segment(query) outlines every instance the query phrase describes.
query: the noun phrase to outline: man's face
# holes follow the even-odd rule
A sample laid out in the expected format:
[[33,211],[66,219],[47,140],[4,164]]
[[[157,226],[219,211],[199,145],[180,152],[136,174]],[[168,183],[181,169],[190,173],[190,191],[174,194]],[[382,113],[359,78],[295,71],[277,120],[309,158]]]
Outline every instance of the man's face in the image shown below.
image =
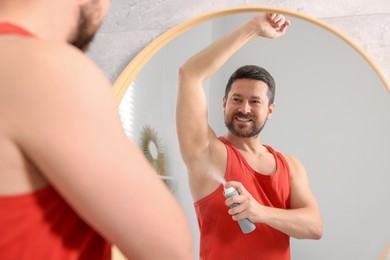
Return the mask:
[[269,100],[267,95],[268,85],[262,81],[247,79],[239,79],[233,82],[231,89],[228,95],[228,98],[223,100],[225,125],[226,125],[230,132],[239,137],[251,137],[256,136],[260,133],[268,118],[270,118],[274,108],[274,104],[269,105]]
[[104,18],[107,13],[109,5],[109,0],[91,0],[90,2],[80,7],[79,17],[78,19],[77,26],[74,31],[69,42],[76,47],[82,50],[82,51],[86,51],[90,43],[93,39]]

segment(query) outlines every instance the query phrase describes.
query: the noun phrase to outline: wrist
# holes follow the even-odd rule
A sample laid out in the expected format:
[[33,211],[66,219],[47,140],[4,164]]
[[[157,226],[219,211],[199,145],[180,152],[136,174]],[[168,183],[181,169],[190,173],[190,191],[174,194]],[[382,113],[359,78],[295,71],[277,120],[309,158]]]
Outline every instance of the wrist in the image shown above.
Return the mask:
[[257,216],[256,222],[260,223],[267,224],[267,222],[269,211],[269,207],[265,206],[260,204],[259,207],[259,214]]
[[259,36],[257,25],[251,20],[250,20],[241,27],[242,31],[251,39],[256,37]]

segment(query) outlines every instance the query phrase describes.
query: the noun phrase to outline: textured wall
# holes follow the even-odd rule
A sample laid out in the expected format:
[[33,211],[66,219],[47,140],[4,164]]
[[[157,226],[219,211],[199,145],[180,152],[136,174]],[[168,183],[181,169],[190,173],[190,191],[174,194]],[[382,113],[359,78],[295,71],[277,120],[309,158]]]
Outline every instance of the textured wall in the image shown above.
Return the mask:
[[330,25],[344,34],[362,48],[381,70],[388,82],[390,81],[390,0],[318,0],[314,1],[294,0],[268,0],[264,1],[254,0],[232,0],[226,1],[206,0],[112,0],[109,14],[91,47],[88,54],[105,72],[113,83],[129,62],[151,41],[169,29],[187,20],[211,11],[240,6],[269,6],[296,11],[320,20]]

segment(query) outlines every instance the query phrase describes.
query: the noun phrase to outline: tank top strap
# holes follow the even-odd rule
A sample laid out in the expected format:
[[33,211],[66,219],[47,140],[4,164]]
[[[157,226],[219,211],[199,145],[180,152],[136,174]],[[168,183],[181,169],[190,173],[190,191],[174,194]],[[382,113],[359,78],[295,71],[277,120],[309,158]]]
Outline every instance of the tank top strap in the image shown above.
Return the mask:
[[268,150],[269,152],[273,154],[274,157],[277,162],[277,166],[278,166],[277,172],[281,170],[282,170],[290,175],[290,168],[288,163],[283,154],[273,149],[271,146],[263,144]]
[[0,34],[14,34],[26,36],[31,37],[35,37],[35,35],[18,25],[8,22],[0,22]]

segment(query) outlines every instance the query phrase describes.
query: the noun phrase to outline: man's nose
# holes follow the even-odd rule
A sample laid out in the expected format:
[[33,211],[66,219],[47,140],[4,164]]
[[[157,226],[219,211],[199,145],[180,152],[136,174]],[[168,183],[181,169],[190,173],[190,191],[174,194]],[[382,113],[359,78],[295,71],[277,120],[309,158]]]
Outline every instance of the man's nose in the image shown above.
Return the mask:
[[242,102],[242,103],[239,110],[240,110],[241,113],[246,114],[250,112],[251,110],[251,108],[249,102]]

